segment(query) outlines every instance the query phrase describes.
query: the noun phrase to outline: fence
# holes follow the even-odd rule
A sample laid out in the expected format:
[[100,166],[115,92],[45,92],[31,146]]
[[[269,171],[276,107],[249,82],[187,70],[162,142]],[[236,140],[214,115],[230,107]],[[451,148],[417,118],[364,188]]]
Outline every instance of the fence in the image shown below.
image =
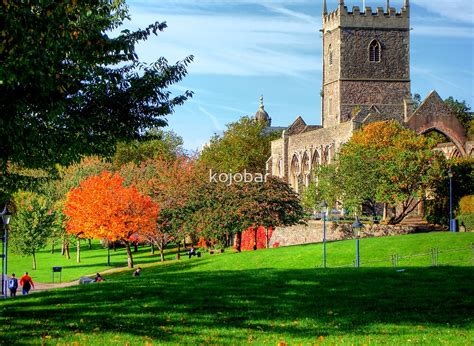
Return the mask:
[[408,255],[401,255],[397,253],[392,254],[391,256],[383,259],[377,260],[366,261],[354,259],[351,264],[337,265],[328,265],[327,268],[338,268],[357,267],[357,261],[360,267],[364,267],[391,266],[395,268],[402,266],[430,266],[434,267],[446,265],[469,265],[474,266],[474,243],[472,243],[470,247],[446,249],[432,248],[427,252]]

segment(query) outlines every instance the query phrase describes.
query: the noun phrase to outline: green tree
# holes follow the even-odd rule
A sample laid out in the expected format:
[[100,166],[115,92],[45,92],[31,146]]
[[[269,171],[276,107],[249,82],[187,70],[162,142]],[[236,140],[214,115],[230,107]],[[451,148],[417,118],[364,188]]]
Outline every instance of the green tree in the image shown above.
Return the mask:
[[33,192],[18,191],[14,196],[15,213],[14,218],[12,218],[10,231],[11,247],[13,252],[23,255],[31,255],[33,260],[33,268],[35,271],[37,267],[36,258],[36,253],[45,246],[50,234],[54,218],[54,213],[49,206],[45,197]]
[[343,205],[360,210],[361,204],[366,204],[372,208],[378,203],[385,203],[396,207],[396,213],[389,220],[389,224],[396,224],[400,222],[417,207],[427,193],[431,193],[442,176],[445,168],[445,163],[440,153],[432,150],[437,143],[429,138],[418,135],[412,131],[404,128],[398,122],[392,121],[372,123],[354,133],[353,137],[342,147],[336,166],[337,177],[332,184],[337,197],[342,199]]
[[202,185],[195,188],[192,192],[186,209],[189,213],[186,222],[188,227],[196,230],[200,236],[217,241],[220,245],[227,246],[232,234],[236,234],[236,249],[240,252],[241,238],[241,232],[251,227],[255,229],[259,226],[274,227],[298,223],[303,217],[303,211],[297,194],[284,182],[276,178],[269,178],[264,182],[226,184],[218,182],[203,181]]
[[155,22],[144,29],[134,31],[124,30],[115,36],[114,32],[129,18],[124,0],[84,0],[78,1],[26,0],[22,1],[4,1],[0,3],[0,17],[2,21],[0,33],[0,122],[0,175],[4,179],[9,178],[8,165],[17,164],[22,167],[51,167],[57,163],[65,165],[87,154],[98,153],[108,155],[113,153],[116,142],[140,138],[144,129],[166,125],[165,115],[172,113],[175,107],[182,104],[192,93],[188,91],[181,95],[173,97],[168,89],[170,85],[179,81],[187,74],[186,67],[194,59],[191,55],[171,66],[164,57],[151,64],[145,64],[139,61],[134,47],[149,36],[165,29],[166,23]]
[[143,140],[136,140],[129,142],[122,142],[118,143],[115,153],[112,158],[113,165],[116,169],[120,169],[121,166],[127,163],[132,162],[138,165],[142,162],[154,159],[168,161],[172,161],[184,155],[183,141],[182,137],[178,136],[174,131],[164,131],[160,129],[154,129],[153,131],[149,131]]
[[222,136],[216,135],[211,139],[210,144],[203,149],[200,158],[207,165],[217,172],[242,172],[246,170],[249,172],[264,172],[267,159],[271,154],[270,142],[278,137],[282,134],[278,132],[267,133],[265,130],[267,124],[248,117],[243,117],[238,121],[227,125],[227,129]]

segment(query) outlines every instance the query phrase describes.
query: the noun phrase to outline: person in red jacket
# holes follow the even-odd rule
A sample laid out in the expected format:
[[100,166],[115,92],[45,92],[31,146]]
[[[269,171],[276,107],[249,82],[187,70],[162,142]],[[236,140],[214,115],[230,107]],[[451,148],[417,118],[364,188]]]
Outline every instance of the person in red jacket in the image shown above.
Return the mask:
[[23,295],[27,295],[32,287],[34,288],[34,284],[31,277],[28,274],[28,272],[25,272],[25,276],[24,274],[20,279],[20,284],[22,287],[22,293]]

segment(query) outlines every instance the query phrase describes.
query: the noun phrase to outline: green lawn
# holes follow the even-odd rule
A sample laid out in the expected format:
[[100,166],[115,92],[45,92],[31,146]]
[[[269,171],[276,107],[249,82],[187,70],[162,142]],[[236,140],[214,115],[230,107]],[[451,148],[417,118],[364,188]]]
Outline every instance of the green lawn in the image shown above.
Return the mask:
[[[106,282],[36,293],[2,302],[0,317],[0,344],[19,342],[23,344],[83,344],[87,345],[126,344],[275,344],[282,342],[290,344],[382,344],[471,345],[473,341],[474,271],[472,264],[472,251],[439,254],[440,265],[452,261],[456,266],[424,267],[431,262],[418,257],[398,268],[391,268],[389,259],[384,267],[379,263],[360,268],[321,268],[321,245],[306,245],[241,253],[230,252],[147,266],[140,278],[132,278],[129,271],[107,276]],[[361,239],[362,262],[382,259],[396,252],[402,255],[429,253],[429,249],[470,248],[474,240],[474,234],[433,233],[375,239]],[[354,241],[328,243],[328,265],[351,263],[354,255]]]
[[[65,256],[61,256],[60,251],[56,250],[54,254],[51,254],[49,249],[43,249],[37,255],[37,270],[32,270],[32,256],[19,256],[9,252],[8,261],[8,270],[9,274],[14,273],[18,276],[27,270],[32,277],[34,282],[39,282],[50,283],[52,280],[52,266],[63,266],[62,274],[62,281],[69,281],[78,279],[80,276],[89,275],[109,269],[117,267],[122,267],[127,265],[127,256],[124,248],[118,248],[116,252],[110,249],[111,267],[107,267],[107,249],[102,247],[97,241],[92,243],[92,250],[85,241],[81,243],[81,262],[77,264],[76,257],[76,245],[71,243],[70,252],[71,259],[68,260]],[[157,249],[152,256],[150,247],[139,247],[139,251],[133,254],[134,260],[140,264],[154,263],[159,261],[159,253]],[[167,250],[165,253],[168,260],[176,258],[173,251]],[[55,281],[59,280],[59,273],[56,272]]]

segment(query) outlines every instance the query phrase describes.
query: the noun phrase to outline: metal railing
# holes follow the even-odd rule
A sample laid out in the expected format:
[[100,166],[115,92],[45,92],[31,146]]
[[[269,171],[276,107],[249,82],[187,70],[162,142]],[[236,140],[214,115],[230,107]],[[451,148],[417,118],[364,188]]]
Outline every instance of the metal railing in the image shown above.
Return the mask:
[[[474,243],[472,243],[470,247],[445,249],[435,248],[431,248],[428,252],[411,254],[409,255],[400,255],[399,253],[395,253],[388,257],[381,259],[366,261],[359,261],[359,267],[365,267],[378,266],[382,264],[396,268],[402,266],[408,266],[412,265],[437,267],[447,265],[457,265],[461,264],[465,265],[469,263],[472,266],[474,266]],[[357,267],[357,261],[355,258],[350,264],[334,265],[328,264],[326,268],[342,268]],[[463,254],[460,256],[451,256],[451,254]],[[423,259],[426,258],[426,261],[421,261],[418,259]]]

